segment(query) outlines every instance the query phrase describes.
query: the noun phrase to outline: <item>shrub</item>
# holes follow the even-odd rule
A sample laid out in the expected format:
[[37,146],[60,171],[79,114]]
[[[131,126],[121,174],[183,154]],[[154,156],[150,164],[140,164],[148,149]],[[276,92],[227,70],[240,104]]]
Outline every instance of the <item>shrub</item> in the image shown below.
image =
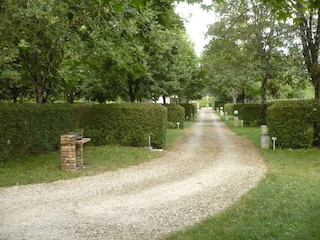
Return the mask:
[[214,109],[222,107],[225,107],[223,106],[227,103],[224,101],[214,101]]
[[182,128],[184,127],[185,117],[185,108],[177,104],[167,104],[163,105],[167,108],[167,114],[168,128],[177,128],[177,122],[181,123],[180,124],[181,129]]
[[91,116],[84,130],[85,135],[91,137],[91,144],[96,145],[119,144],[119,145],[140,147],[148,145],[148,137],[152,132],[152,147],[161,148],[165,145],[165,139],[167,119],[167,109],[159,104],[136,103],[110,104],[91,105]]
[[244,108],[246,104],[233,104],[233,110],[237,110],[238,112],[239,119],[243,119],[243,108]]
[[310,100],[295,100],[291,101],[281,101],[274,104],[267,109],[267,124],[269,129],[269,133],[271,137],[277,137],[276,144],[283,148],[306,148],[312,146],[313,136],[313,122],[315,121],[316,113],[314,109],[314,101]]
[[194,116],[195,110],[194,111],[195,106],[193,104],[185,103],[180,103],[179,105],[183,107],[184,107],[185,111],[185,118],[191,119],[192,116]]
[[60,136],[71,131],[75,132],[79,131],[83,133],[85,137],[92,137],[90,144],[98,145],[117,144],[135,146],[148,146],[148,134],[153,133],[153,147],[162,147],[165,143],[165,139],[167,119],[167,109],[161,105],[155,104],[120,104],[98,105],[89,105],[83,104],[79,105],[59,104],[0,104],[0,163],[9,155],[33,155],[58,150],[60,147]]
[[245,105],[242,109],[242,116],[243,124],[247,126],[258,126],[262,124],[262,111],[263,105],[261,104],[243,104]]
[[0,132],[1,136],[0,141],[0,150],[3,156],[3,157],[8,154],[12,155],[27,154],[35,154],[44,153],[59,149],[60,135],[73,130],[77,113],[77,108],[69,105],[59,104],[47,104],[43,105],[37,104],[0,104]]
[[192,110],[192,114],[194,117],[197,113],[197,103],[191,103],[193,107]]
[[224,112],[227,112],[228,115],[233,115],[234,107],[235,104],[231,103],[226,103],[224,106]]

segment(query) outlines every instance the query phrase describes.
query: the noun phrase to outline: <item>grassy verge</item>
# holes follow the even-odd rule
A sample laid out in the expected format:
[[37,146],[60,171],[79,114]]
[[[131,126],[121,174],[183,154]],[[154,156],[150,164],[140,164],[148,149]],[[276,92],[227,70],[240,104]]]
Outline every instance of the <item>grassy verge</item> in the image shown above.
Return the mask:
[[5,164],[5,165],[0,168],[0,187],[16,185],[21,185],[54,181],[64,179],[69,179],[78,177],[94,175],[108,171],[116,170],[116,169],[133,165],[159,157],[163,153],[159,152],[152,152],[143,148],[137,148],[118,146],[101,146],[97,147],[84,147],[84,160],[85,168],[80,171],[74,172],[66,172],[60,170],[60,152],[54,152],[37,156],[26,156],[13,159],[8,159]]
[[[184,231],[179,232],[167,238],[167,240],[172,239],[201,239],[246,240],[250,239],[261,240],[269,239],[280,240],[320,240],[320,149],[294,150],[290,149],[284,150],[266,150],[262,151],[268,168],[268,172],[263,180],[253,189],[246,194],[236,203],[223,212],[213,217],[211,217],[192,227]],[[245,135],[257,145],[259,145],[259,140],[260,128],[232,128],[233,130],[239,134]],[[229,120],[227,124],[232,126],[232,121]]]
[[182,137],[185,136],[186,132],[186,129],[188,129],[194,121],[195,120],[197,116],[194,118],[193,118],[189,121],[184,123],[184,129],[167,129],[166,140],[166,144],[165,149],[173,147],[177,142],[179,142]]
[[[102,173],[107,171],[111,171],[137,164],[157,158],[163,155],[163,152],[153,152],[142,148],[138,148],[118,146],[111,146],[89,147],[84,146],[84,163],[86,167],[80,171],[74,172],[68,172],[60,171],[60,152],[54,152],[37,156],[25,156],[7,159],[4,165],[0,166],[0,187],[48,182],[51,182],[63,179],[68,179],[85,176],[89,176]],[[166,148],[170,148],[185,135],[186,131],[185,131],[192,123],[193,119],[185,124],[185,129],[181,130],[171,129],[167,129],[167,141]]]

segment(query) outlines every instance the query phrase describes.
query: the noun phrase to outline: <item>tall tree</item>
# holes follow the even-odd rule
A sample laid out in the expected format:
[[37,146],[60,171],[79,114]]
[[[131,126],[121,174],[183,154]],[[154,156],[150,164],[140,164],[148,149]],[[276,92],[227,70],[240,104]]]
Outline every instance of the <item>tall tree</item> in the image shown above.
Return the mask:
[[317,1],[304,1],[300,0],[292,1],[274,1],[264,0],[263,2],[268,4],[274,7],[280,19],[286,20],[289,18],[294,19],[294,21],[299,30],[299,36],[301,41],[302,49],[306,67],[308,71],[310,78],[314,88],[314,92],[316,103],[317,115],[317,119],[314,125],[314,146],[320,146],[320,69],[319,58],[320,36],[320,3]]

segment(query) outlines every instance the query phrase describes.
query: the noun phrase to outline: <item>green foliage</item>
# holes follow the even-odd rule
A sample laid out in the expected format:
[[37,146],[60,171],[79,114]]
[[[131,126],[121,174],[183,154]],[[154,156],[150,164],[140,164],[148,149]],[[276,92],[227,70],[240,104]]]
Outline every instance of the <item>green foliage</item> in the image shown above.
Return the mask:
[[185,108],[177,104],[164,104],[164,105],[167,109],[167,114],[168,128],[178,128],[177,125],[178,121],[180,124],[180,128],[182,128],[184,127],[185,117]]
[[214,101],[214,108],[216,109],[217,108],[224,107],[224,106],[226,103],[226,101]]
[[91,144],[96,145],[119,144],[119,145],[140,147],[144,146],[148,146],[148,138],[149,134],[152,134],[152,146],[156,148],[162,148],[165,144],[165,140],[167,120],[167,109],[159,104],[144,104],[138,103],[124,104],[102,104],[90,106],[91,110],[90,109],[91,114],[88,121],[88,125],[84,129],[84,134],[92,139]]
[[271,137],[276,137],[277,139],[276,143],[279,147],[286,148],[307,148],[312,146],[313,138],[313,123],[315,122],[316,114],[314,101],[310,100],[295,100],[293,101],[281,101],[274,104],[267,109],[267,124],[269,129],[269,133]]
[[188,118],[189,120],[194,116],[196,112],[196,108],[193,104],[185,103],[180,103],[179,105],[183,107],[184,107],[185,111],[185,118],[189,117]]
[[212,97],[204,97],[206,98],[202,98],[199,102],[199,106],[202,107],[213,107],[214,103],[214,98]]
[[238,113],[239,119],[243,119],[243,109],[245,106],[245,104],[234,104],[233,107],[233,109],[238,111]]
[[266,107],[262,104],[243,104],[245,105],[243,109],[242,110],[242,120],[244,121],[244,125],[251,126],[258,126],[262,124],[263,124],[262,115],[263,108]]
[[229,115],[233,115],[234,108],[234,104],[232,103],[227,103],[223,106],[224,108],[224,112],[227,112],[228,114]]
[[69,103],[84,99],[101,103],[118,99],[134,102],[144,99],[158,98],[162,95],[167,96],[180,94],[188,98],[198,98],[202,85],[197,69],[199,64],[192,45],[188,38],[181,18],[174,12],[174,2],[165,0],[156,1],[132,0],[109,1],[105,0],[87,1],[76,1],[27,0],[23,1],[2,1],[0,7],[1,18],[0,23],[0,86],[0,99],[20,101],[24,98],[35,99],[37,103],[47,103],[63,96]]
[[1,162],[9,156],[37,154],[58,150],[60,145],[60,136],[71,131],[83,133],[85,137],[91,137],[93,141],[86,145],[92,144],[97,145],[117,144],[131,146],[148,146],[148,135],[152,132],[152,146],[160,148],[164,147],[165,141],[167,118],[167,109],[157,104],[119,104],[97,105],[78,105],[52,104],[48,105],[30,104],[0,104],[0,133],[2,137],[0,140],[0,150],[1,154],[0,158]]
[[[265,107],[261,104],[226,104],[225,107],[226,107],[230,110],[232,110],[232,116],[235,109],[236,111],[237,109],[239,119],[243,120],[244,125],[249,126],[258,126],[262,124],[263,124],[262,117],[262,108]],[[266,107],[270,106],[273,103],[267,103]]]
[[19,104],[0,104],[0,132],[1,136],[0,143],[0,151],[4,158],[8,155],[37,154],[59,149],[60,135],[73,130],[77,111],[75,107],[68,105],[57,104],[53,105]]

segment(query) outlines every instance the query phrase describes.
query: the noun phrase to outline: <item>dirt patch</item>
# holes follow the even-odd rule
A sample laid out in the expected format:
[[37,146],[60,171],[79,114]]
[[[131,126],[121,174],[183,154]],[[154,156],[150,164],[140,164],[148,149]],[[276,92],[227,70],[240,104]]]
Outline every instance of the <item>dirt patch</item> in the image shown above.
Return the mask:
[[234,202],[249,189],[255,186],[265,173],[266,169],[258,149],[243,137],[234,135],[211,109],[201,109],[196,121],[190,129],[181,144],[165,153],[164,157],[139,165],[90,177],[59,181],[52,183],[0,188],[0,239],[140,239],[156,239],[196,223],[210,215],[216,214]]

